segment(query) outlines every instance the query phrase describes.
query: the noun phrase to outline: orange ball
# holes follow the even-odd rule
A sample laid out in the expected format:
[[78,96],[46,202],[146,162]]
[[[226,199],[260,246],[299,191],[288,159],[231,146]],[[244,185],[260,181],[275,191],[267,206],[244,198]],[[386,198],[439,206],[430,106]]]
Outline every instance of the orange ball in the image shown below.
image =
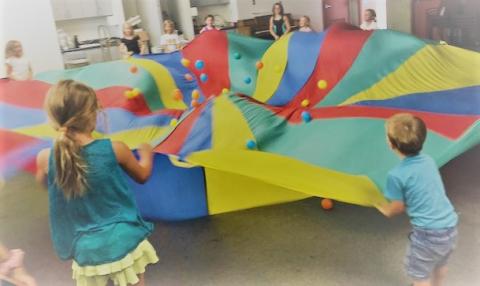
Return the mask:
[[200,106],[199,105],[199,104],[198,100],[194,99],[191,101],[191,106],[194,107]]
[[324,210],[330,210],[332,209],[334,205],[332,200],[327,198],[325,198],[321,200],[321,205]]
[[136,65],[132,65],[129,70],[130,72],[135,74],[136,73],[138,72],[138,67]]
[[180,89],[175,89],[173,93],[173,96],[176,101],[179,101],[183,99],[183,95]]
[[196,89],[192,91],[192,96],[191,94],[192,99],[197,100],[198,100],[200,96],[200,92]]
[[256,67],[258,70],[262,69],[264,65],[263,62],[259,61],[256,62]]

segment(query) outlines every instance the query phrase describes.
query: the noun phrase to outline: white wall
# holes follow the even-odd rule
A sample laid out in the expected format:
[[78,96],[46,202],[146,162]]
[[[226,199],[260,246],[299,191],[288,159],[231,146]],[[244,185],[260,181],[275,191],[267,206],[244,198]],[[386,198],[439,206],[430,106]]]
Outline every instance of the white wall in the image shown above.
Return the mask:
[[163,22],[161,10],[161,4],[160,0],[137,0],[137,10],[142,20],[140,26],[146,30],[149,34],[152,45],[158,45],[160,42],[160,38],[163,32]]
[[125,18],[126,19],[130,18],[134,16],[138,15],[137,5],[135,0],[123,0],[123,6]]
[[98,32],[98,28],[100,25],[109,26],[110,33],[112,37],[121,37],[122,33],[122,26],[125,19],[123,4],[121,0],[112,0],[112,16],[96,17],[92,17],[80,19],[64,20],[55,22],[57,29],[62,29],[70,36],[78,35],[79,41],[98,39],[99,37]]
[[1,68],[0,77],[5,77],[4,56],[3,54],[5,45],[8,40],[15,39],[21,41],[24,48],[25,56],[30,59],[34,73],[51,70],[63,69],[63,63],[58,42],[52,10],[49,0],[2,0],[0,3],[0,45],[2,53],[0,62]]
[[[274,0],[256,0],[254,6],[252,0],[231,0],[231,5],[236,7],[236,9],[232,9],[236,12],[236,15],[233,15],[234,19],[235,20],[248,19],[263,15],[271,14],[272,7],[274,3],[279,2]],[[281,1],[285,3],[290,1]]]
[[220,18],[224,21],[227,22],[232,22],[233,20],[232,10],[230,4],[225,4],[221,5],[209,6],[202,7],[198,7],[198,18],[202,25],[205,17],[210,14],[215,16],[216,18]]
[[282,2],[284,6],[286,12],[292,14],[293,18],[298,19],[304,15],[309,16],[311,20],[311,25],[314,30],[319,31],[323,31],[323,6],[321,0],[284,0]]
[[169,15],[176,23],[178,27],[177,28],[182,31],[185,38],[189,40],[193,39],[194,35],[194,30],[191,11],[190,6],[190,0],[166,0],[167,5],[164,9],[168,10]]
[[[387,8],[386,0],[362,0],[362,14],[361,12],[362,18],[363,16],[363,11],[366,9],[373,9],[376,11],[377,19],[377,27],[380,29],[386,29],[387,27]],[[363,22],[363,18],[362,19]]]
[[390,29],[399,31],[407,33],[411,33],[412,31],[411,18],[412,20],[411,9],[411,0],[391,0],[387,2],[387,10],[388,28]]

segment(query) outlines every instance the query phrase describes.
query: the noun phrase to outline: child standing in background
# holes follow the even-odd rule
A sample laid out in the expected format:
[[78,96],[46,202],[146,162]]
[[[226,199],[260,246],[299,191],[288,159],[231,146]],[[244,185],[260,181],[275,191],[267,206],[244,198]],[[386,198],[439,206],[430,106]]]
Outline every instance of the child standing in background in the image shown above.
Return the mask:
[[200,34],[206,31],[214,30],[218,30],[214,25],[215,19],[213,15],[207,15],[204,20],[205,22],[205,26],[200,30]]
[[11,40],[7,42],[5,50],[6,67],[6,71],[7,77],[13,80],[31,80],[33,74],[32,70],[31,65],[28,59],[24,57],[23,47],[19,41]]
[[140,40],[139,36],[134,34],[134,30],[132,26],[128,23],[124,23],[123,28],[123,38],[121,39],[121,43],[120,50],[121,48],[121,53],[126,56],[130,56],[134,54],[139,54],[141,53]]
[[143,274],[147,265],[155,263],[159,260],[154,249],[147,239],[153,229],[153,225],[143,220],[140,216],[132,193],[129,189],[122,169],[137,182],[144,183],[149,177],[152,170],[152,149],[150,145],[144,144],[138,147],[140,158],[138,162],[128,147],[122,142],[112,142],[108,139],[94,139],[91,133],[95,130],[97,114],[101,110],[95,93],[89,86],[70,80],[65,80],[59,82],[48,91],[45,106],[49,119],[59,136],[55,141],[53,149],[42,150],[37,157],[37,180],[44,183],[47,178],[48,186],[51,234],[54,247],[59,257],[64,260],[73,259],[73,277],[78,285],[87,286],[91,285],[104,286],[111,280],[118,286],[135,285],[145,285]]
[[374,9],[366,9],[363,16],[364,20],[360,26],[361,29],[364,30],[376,30],[377,28],[376,13]]
[[443,183],[436,164],[432,158],[424,154],[420,154],[427,133],[425,124],[422,120],[409,114],[398,114],[388,119],[386,124],[387,140],[390,147],[401,159],[401,163],[388,173],[385,195],[391,202],[377,207],[385,216],[390,217],[401,213],[406,209],[413,229],[409,236],[410,242],[406,258],[406,269],[409,276],[414,282],[413,286],[441,286],[446,275],[448,258],[455,247],[457,236],[457,225],[458,217],[450,201],[446,195]]
[[270,33],[275,40],[277,40],[282,36],[290,31],[291,28],[290,23],[288,17],[284,15],[284,10],[283,6],[280,2],[273,4],[272,13],[273,14],[270,18],[270,22],[269,27]]
[[302,32],[312,32],[312,30],[310,26],[310,18],[307,16],[302,16],[299,20],[299,31]]
[[182,48],[183,43],[182,42],[183,39],[180,37],[175,29],[175,25],[173,21],[169,20],[165,20],[164,23],[164,31],[165,33],[161,36],[160,41],[160,48],[161,46],[163,52],[168,53],[176,51]]

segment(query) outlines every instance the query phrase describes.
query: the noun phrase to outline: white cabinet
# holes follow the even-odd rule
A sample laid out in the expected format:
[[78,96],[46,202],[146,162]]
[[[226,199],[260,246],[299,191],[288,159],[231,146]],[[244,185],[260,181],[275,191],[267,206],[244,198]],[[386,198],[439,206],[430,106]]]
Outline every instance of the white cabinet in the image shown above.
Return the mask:
[[54,17],[56,21],[63,20],[77,19],[93,17],[110,16],[113,14],[112,7],[112,0],[51,0],[51,3],[53,10]]
[[217,5],[223,5],[228,4],[231,2],[228,0],[191,0],[191,6],[194,7],[210,6]]
[[113,0],[96,0],[95,2],[97,9],[97,14],[100,16],[109,16],[113,14],[112,1]]

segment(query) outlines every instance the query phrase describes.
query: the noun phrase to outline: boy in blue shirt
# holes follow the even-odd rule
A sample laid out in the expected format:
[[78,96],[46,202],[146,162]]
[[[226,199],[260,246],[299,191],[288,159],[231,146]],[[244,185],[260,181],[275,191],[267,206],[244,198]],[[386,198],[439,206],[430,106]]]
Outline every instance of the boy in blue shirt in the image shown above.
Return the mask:
[[390,147],[403,161],[388,173],[385,195],[390,203],[376,207],[386,216],[390,217],[406,211],[410,219],[412,230],[409,237],[410,242],[405,261],[407,273],[413,280],[415,286],[438,286],[442,284],[447,271],[447,259],[455,247],[457,236],[457,226],[458,217],[451,203],[446,195],[442,180],[435,162],[427,155],[420,153],[427,134],[426,126],[422,120],[409,114],[398,114],[387,120],[386,125],[387,141]]

